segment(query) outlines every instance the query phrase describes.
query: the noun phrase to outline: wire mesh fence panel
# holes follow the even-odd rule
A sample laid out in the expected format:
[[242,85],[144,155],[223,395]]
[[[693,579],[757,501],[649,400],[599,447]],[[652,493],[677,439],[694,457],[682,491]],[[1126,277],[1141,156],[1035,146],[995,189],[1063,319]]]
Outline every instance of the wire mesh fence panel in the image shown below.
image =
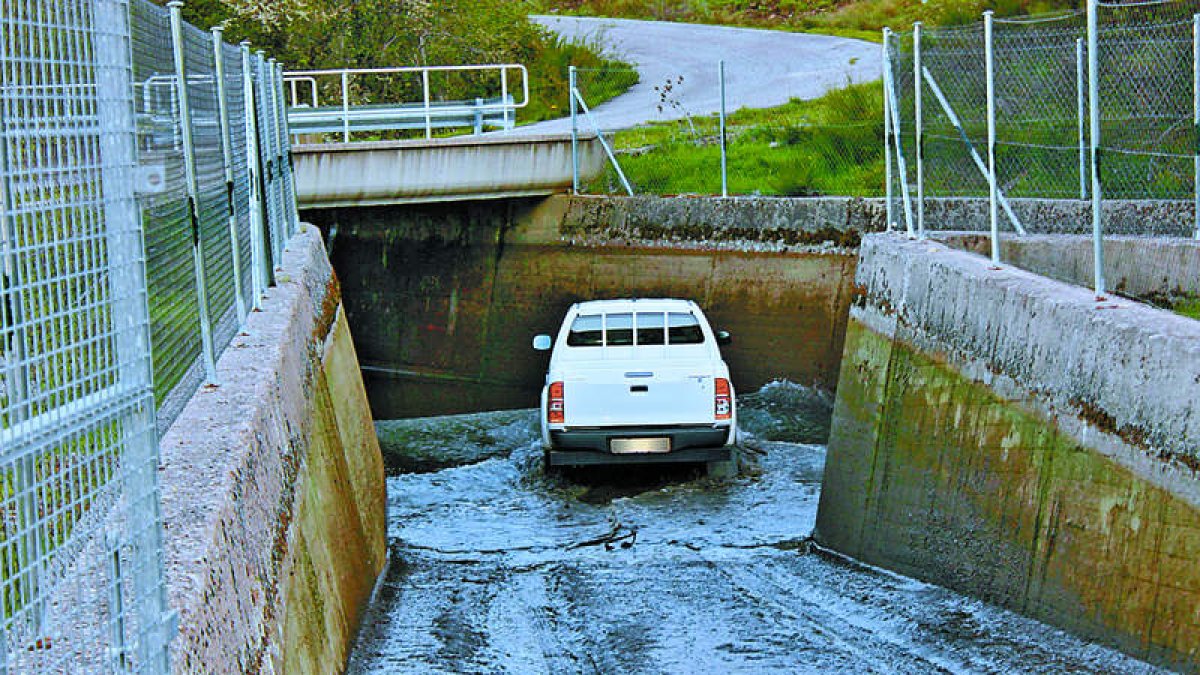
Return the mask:
[[237,271],[241,278],[242,300],[245,307],[253,306],[253,255],[251,237],[251,192],[248,163],[248,146],[245,119],[249,112],[244,89],[244,73],[241,49],[232,45],[222,43],[221,52],[224,63],[224,85],[227,102],[227,118],[229,126],[231,183],[229,187],[239,256],[239,267]]
[[[923,153],[924,193],[926,198],[973,196],[987,196],[989,190],[986,172],[979,163],[987,161],[986,71],[983,28],[979,24],[955,28],[923,31],[921,43],[922,71]],[[906,88],[901,99],[901,115],[905,116],[915,103],[915,94]],[[916,136],[905,136],[913,139],[908,147],[913,148],[909,169],[915,172]],[[903,70],[909,72],[914,88],[917,81],[910,61]],[[906,134],[915,130],[913,119],[908,117]],[[926,223],[927,227],[938,228],[941,223]]]
[[214,331],[214,349],[219,352],[228,344],[237,329],[234,313],[234,274],[228,225],[229,207],[216,72],[216,66],[211,33],[185,24],[182,31],[184,61],[196,183],[195,225],[203,264],[207,318]]
[[134,116],[129,8],[123,0],[28,0],[10,4],[0,18],[0,134],[0,176],[4,196],[0,224],[3,282],[0,309],[0,603],[5,667],[15,672],[164,672],[167,639],[155,477],[157,458],[148,340],[150,332],[139,207],[133,192],[136,173],[135,139],[143,121]]
[[[174,62],[169,13],[148,1],[131,2],[132,62],[138,137],[138,160],[152,182],[139,196],[145,232],[156,398],[161,405],[176,388],[192,389],[201,382],[200,309],[197,305],[180,107],[175,88]],[[176,413],[181,405],[177,400],[172,407]]]
[[996,20],[994,43],[996,115],[996,161],[999,187],[1007,197],[1086,198],[1088,173],[1086,161],[1087,138],[1080,133],[1087,128],[1086,31],[1086,16],[1080,12],[1041,19]]
[[[173,14],[144,0],[24,0],[7,4],[0,21],[0,391],[0,672],[166,672],[171,620],[165,602],[157,479],[157,422],[170,421],[178,410],[164,401],[186,399],[201,381],[202,318],[225,326],[216,343],[222,347],[237,329],[236,287],[264,263],[251,247],[249,161],[241,50],[215,45],[211,34],[184,25],[181,42],[172,41]],[[240,167],[227,165],[216,68],[218,52],[224,56],[231,114],[229,153]],[[290,186],[290,165],[277,156],[287,148],[274,144],[276,180]],[[198,240],[209,297],[201,302],[193,245]],[[289,187],[276,191],[276,213],[294,212]],[[284,236],[294,228],[280,216],[273,223]],[[195,164],[195,185],[189,183],[189,156]],[[287,135],[282,116],[274,131]],[[235,251],[248,253],[235,265]]]
[[1194,2],[1102,3],[1099,9],[1099,96],[1102,153],[1101,170],[1105,198],[1190,198],[1193,194],[1193,157],[1196,147],[1196,130],[1193,124],[1193,24]]

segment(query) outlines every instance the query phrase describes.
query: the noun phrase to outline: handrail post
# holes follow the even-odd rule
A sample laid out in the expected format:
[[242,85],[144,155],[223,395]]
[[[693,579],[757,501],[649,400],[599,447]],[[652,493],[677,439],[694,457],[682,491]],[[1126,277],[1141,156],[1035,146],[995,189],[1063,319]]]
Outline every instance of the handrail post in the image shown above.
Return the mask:
[[233,272],[235,304],[239,326],[243,324],[247,315],[243,292],[241,257],[237,228],[238,224],[237,210],[234,197],[235,191],[232,143],[223,48],[223,30],[220,26],[211,28],[213,44],[217,85],[219,120],[225,173],[229,231]]
[[924,188],[924,150],[922,93],[923,89],[922,66],[922,22],[914,22],[913,29],[915,114],[914,118],[917,204],[916,213],[918,239],[925,239],[924,214],[925,209]]
[[1093,247],[1094,251],[1094,289],[1097,300],[1105,295],[1104,256],[1102,236],[1103,230],[1101,161],[1100,150],[1099,71],[1098,26],[1098,13],[1097,0],[1088,0],[1087,5],[1088,53],[1089,69],[1090,139],[1092,190]]
[[720,113],[719,121],[720,125],[720,150],[721,172],[721,192],[723,197],[729,197],[728,184],[727,138],[726,83],[726,61],[722,58],[719,63]]
[[983,13],[984,21],[986,88],[987,140],[987,150],[989,181],[989,215],[991,246],[991,257],[994,264],[999,264],[1001,260],[998,221],[998,188],[996,166],[996,130],[993,23],[993,12],[989,10]]
[[579,182],[578,129],[576,99],[577,77],[577,68],[572,64],[569,68],[569,99],[571,126],[571,140],[573,175],[572,173],[573,194],[579,195]]
[[343,133],[343,142],[350,143],[350,138],[349,96],[348,90],[349,84],[349,73],[346,69],[341,72],[341,87],[342,109]]
[[427,67],[422,70],[423,99],[424,105],[426,139],[431,139],[432,135],[432,125],[430,105],[431,101],[429,87],[429,71]]
[[503,65],[500,69],[501,89],[501,100],[503,115],[503,129],[507,130],[510,128],[509,123],[510,105],[508,99],[508,90],[507,67]]
[[194,272],[201,339],[202,358],[206,383],[217,384],[216,361],[207,296],[205,263],[202,249],[198,207],[198,183],[195,150],[192,133],[192,120],[188,95],[184,54],[184,41],[181,12],[183,3],[177,0],[168,3],[172,37],[176,90],[179,107],[186,182],[188,197],[188,214],[190,219]]

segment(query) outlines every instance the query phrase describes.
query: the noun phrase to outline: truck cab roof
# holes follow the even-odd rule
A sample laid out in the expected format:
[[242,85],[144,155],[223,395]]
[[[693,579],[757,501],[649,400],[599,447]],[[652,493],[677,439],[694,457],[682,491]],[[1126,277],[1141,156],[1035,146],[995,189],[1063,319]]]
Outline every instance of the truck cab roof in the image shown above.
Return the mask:
[[633,298],[631,299],[617,299],[595,300],[577,303],[571,308],[580,314],[592,314],[640,311],[645,312],[672,312],[689,311],[697,308],[696,302],[689,300],[670,298]]

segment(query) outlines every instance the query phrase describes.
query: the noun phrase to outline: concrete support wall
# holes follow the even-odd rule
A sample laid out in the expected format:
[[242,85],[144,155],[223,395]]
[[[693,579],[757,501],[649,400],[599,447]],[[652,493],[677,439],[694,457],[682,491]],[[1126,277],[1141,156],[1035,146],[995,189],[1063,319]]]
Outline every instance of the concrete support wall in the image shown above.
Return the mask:
[[[1169,306],[1179,300],[1200,297],[1200,240],[1179,238],[1159,238],[1111,236],[1104,239],[1105,261],[1105,276],[1111,289],[1118,294],[1162,306]],[[1093,283],[1094,254],[1092,237],[1080,235],[1031,235],[1025,237],[1005,236],[1001,243],[1001,259],[1007,264],[1061,281],[1087,287]],[[986,236],[975,234],[953,234],[940,239],[952,246],[984,255],[990,255],[990,242]]]
[[816,530],[817,541],[853,556],[1001,604],[1160,664],[1192,671],[1200,667],[1200,445],[1200,323],[1129,301],[1096,302],[1090,292],[1017,270],[992,268],[984,258],[933,243],[877,234],[864,240],[858,271],[864,302],[851,310]]
[[180,617],[180,631],[172,645],[172,662],[176,672],[334,673],[343,668],[357,625],[386,560],[385,489],[382,461],[337,283],[315,228],[310,227],[291,241],[262,312],[255,312],[218,363],[219,385],[200,389],[163,439],[161,478],[169,601]]
[[748,391],[781,376],[831,389],[836,383],[845,320],[853,294],[854,252],[829,244],[768,246],[730,239],[695,239],[690,247],[664,246],[664,242],[618,235],[582,234],[579,200],[557,197],[537,200],[316,211],[307,214],[333,236],[331,254],[345,288],[346,304],[366,373],[374,413],[377,419],[536,406],[549,356],[530,347],[534,333],[555,333],[573,301],[616,297],[687,297],[699,302],[715,326],[733,332],[734,343],[723,350],[738,387]]

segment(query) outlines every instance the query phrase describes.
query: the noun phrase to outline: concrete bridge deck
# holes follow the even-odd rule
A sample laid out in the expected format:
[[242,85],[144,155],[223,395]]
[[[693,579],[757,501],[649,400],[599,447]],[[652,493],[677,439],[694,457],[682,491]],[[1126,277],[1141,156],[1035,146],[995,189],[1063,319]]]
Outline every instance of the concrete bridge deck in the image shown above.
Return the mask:
[[[298,206],[305,209],[541,196],[569,190],[573,181],[571,139],[570,134],[516,135],[491,135],[396,141],[310,144],[293,145]],[[596,176],[604,168],[605,155],[596,135],[581,135],[579,145],[580,176]]]

